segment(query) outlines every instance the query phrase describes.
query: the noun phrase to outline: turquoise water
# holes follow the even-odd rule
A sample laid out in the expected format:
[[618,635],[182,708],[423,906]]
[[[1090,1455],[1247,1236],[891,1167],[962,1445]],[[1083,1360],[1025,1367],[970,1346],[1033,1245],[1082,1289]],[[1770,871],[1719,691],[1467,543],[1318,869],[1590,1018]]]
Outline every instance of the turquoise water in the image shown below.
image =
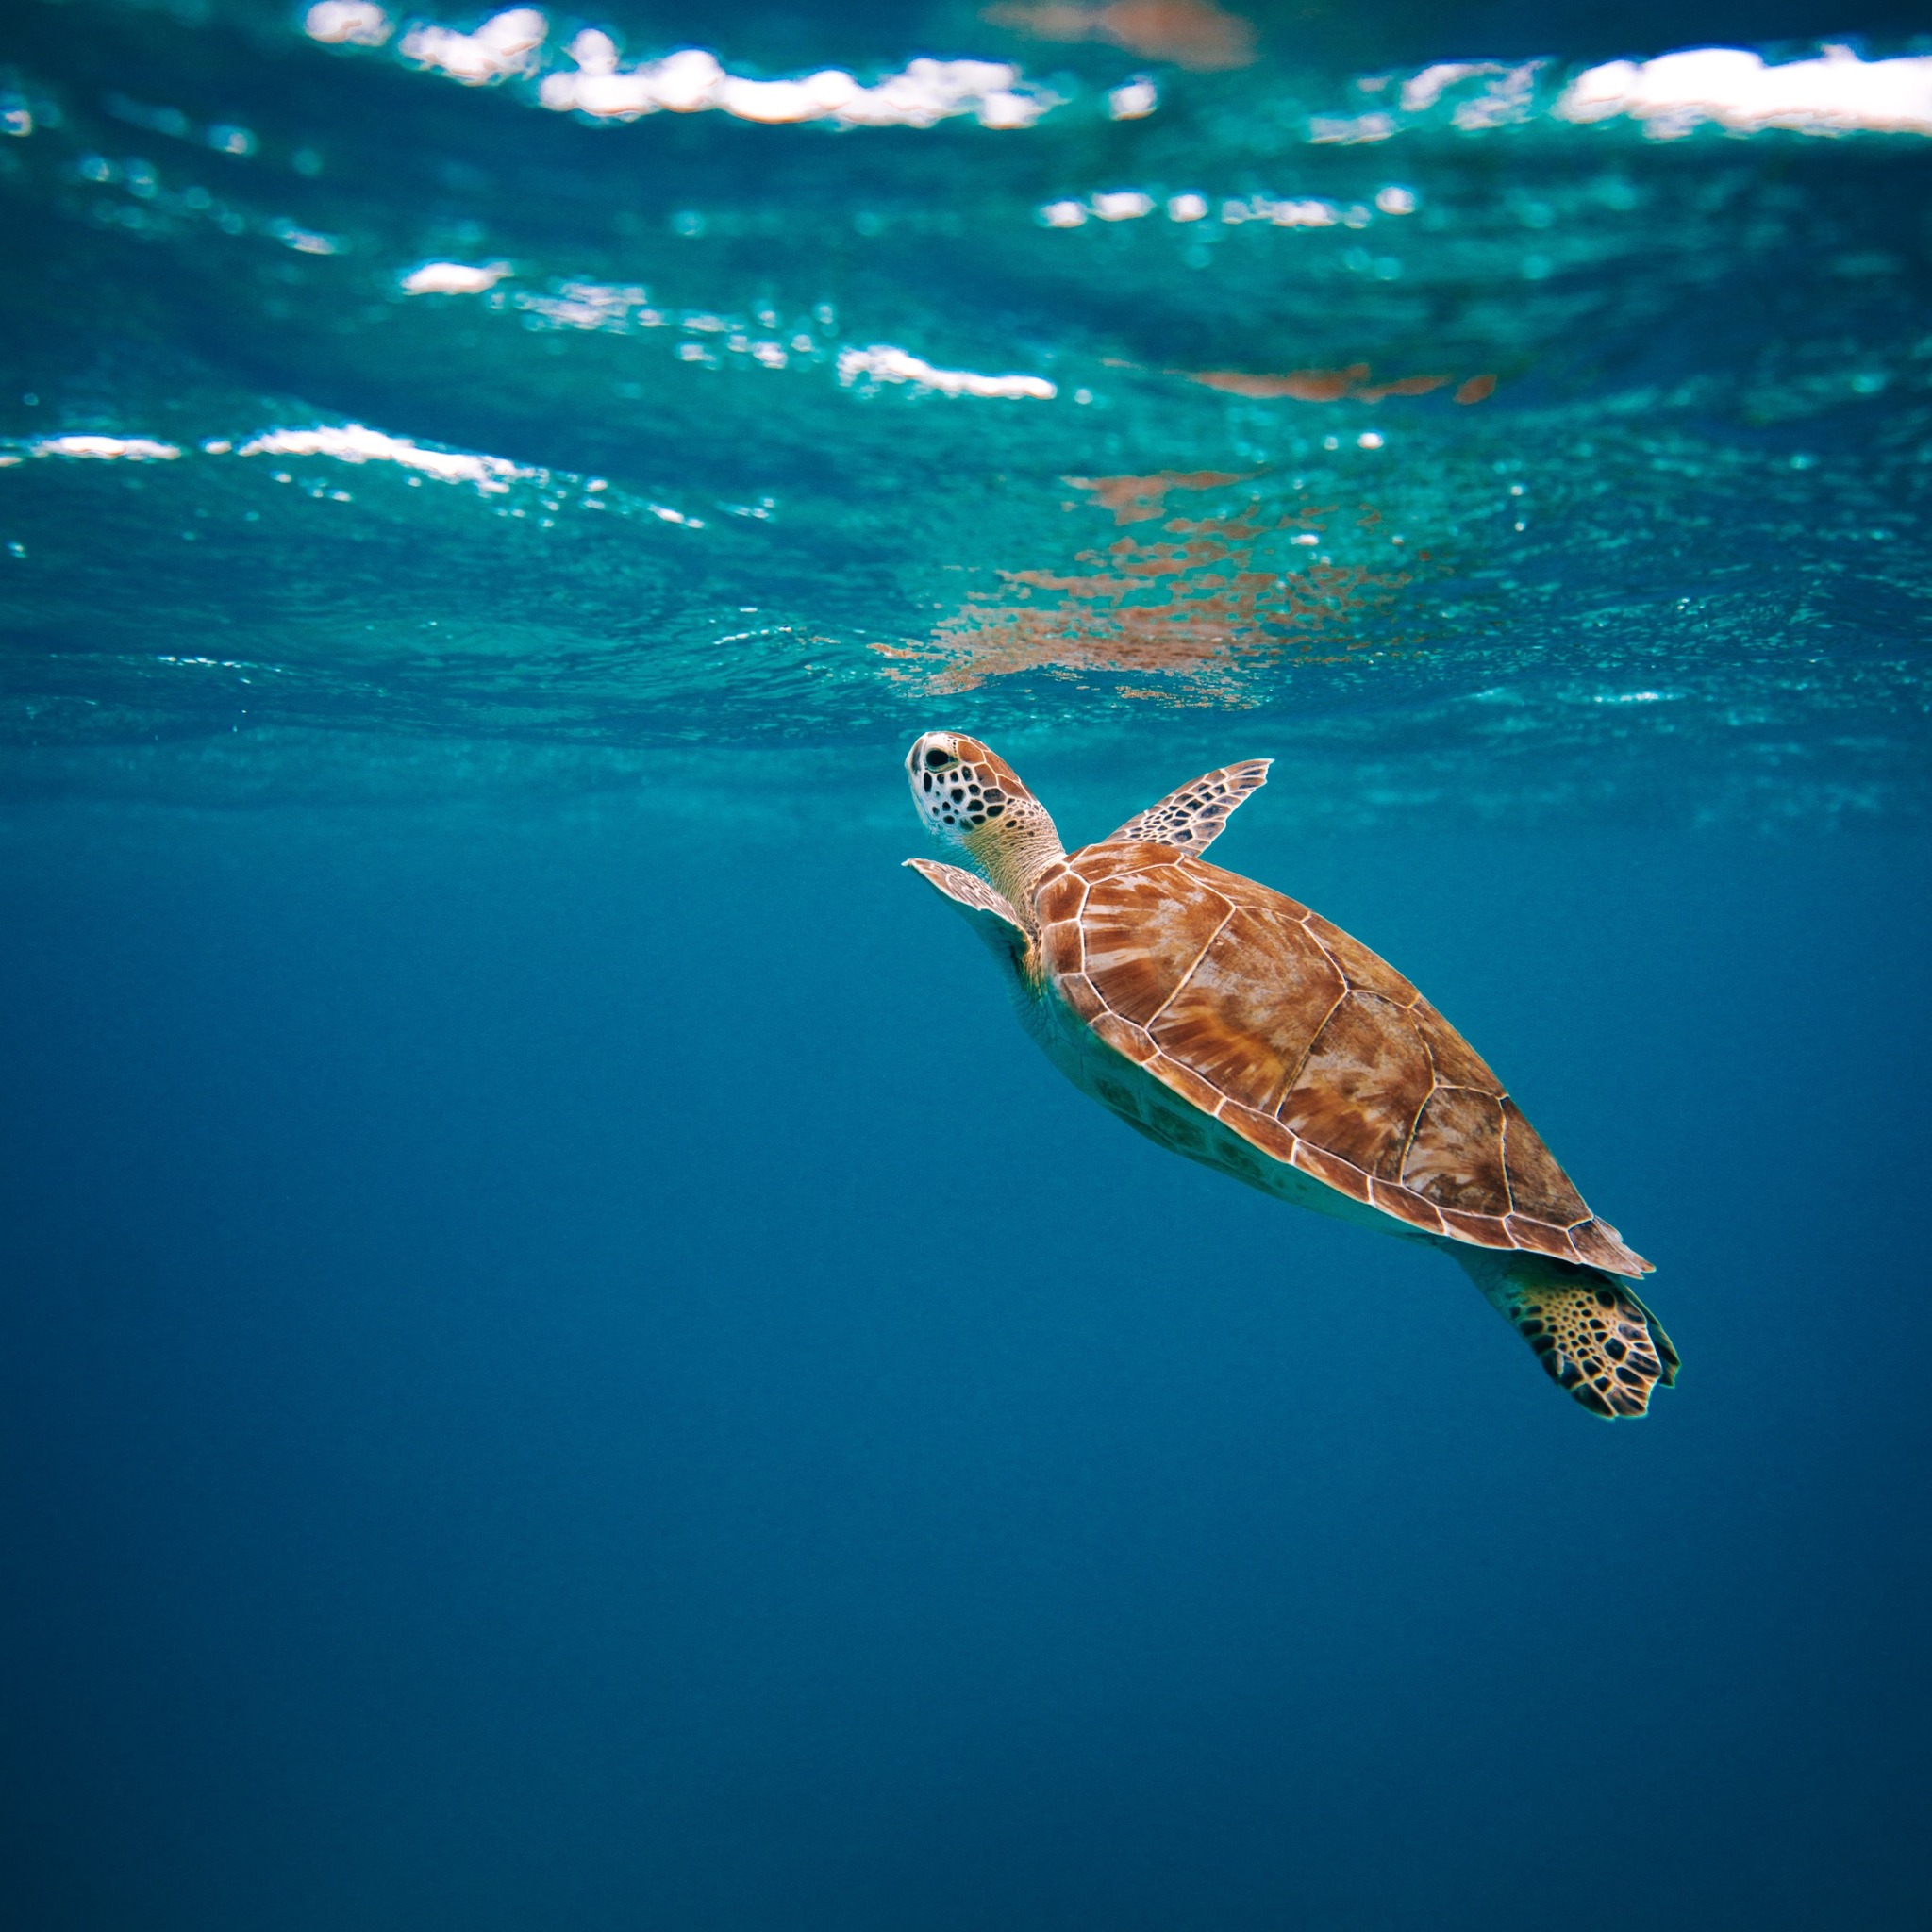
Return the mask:
[[[1908,1163],[1924,1074],[1931,333],[1924,133],[1874,131],[1868,92],[1755,125],[1748,92],[1579,120],[1604,65],[1717,42],[1786,62],[1924,58],[1903,16],[1387,8],[1237,20],[1212,9],[634,8],[458,46],[270,5],[21,3],[0,37],[0,952],[4,1226],[9,1918],[36,1926],[1433,1927],[1915,1925],[1925,1801],[1924,1271]],[[1215,857],[1318,908],[1407,972],[1492,1062],[1595,1207],[1644,1253],[1686,1374],[1635,1427],[1579,1415],[1443,1258],[1287,1209],[1141,1142],[1061,1082],[1017,1029],[978,946],[897,864],[925,847],[899,768],[912,735],[941,724],[989,738],[1080,840],[1229,758],[1277,760]],[[714,54],[708,106],[599,120],[572,107],[682,47]],[[762,122],[829,68],[849,121]]]

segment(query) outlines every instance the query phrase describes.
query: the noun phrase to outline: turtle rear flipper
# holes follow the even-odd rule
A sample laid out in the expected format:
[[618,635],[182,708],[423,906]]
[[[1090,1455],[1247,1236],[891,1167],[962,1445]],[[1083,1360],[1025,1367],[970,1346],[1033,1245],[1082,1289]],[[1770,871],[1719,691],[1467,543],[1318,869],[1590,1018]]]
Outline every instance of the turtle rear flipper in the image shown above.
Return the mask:
[[1532,1346],[1549,1375],[1586,1409],[1606,1419],[1644,1415],[1653,1388],[1674,1384],[1680,1360],[1661,1324],[1625,1281],[1604,1273],[1527,1251],[1463,1248],[1457,1255],[1490,1302]]

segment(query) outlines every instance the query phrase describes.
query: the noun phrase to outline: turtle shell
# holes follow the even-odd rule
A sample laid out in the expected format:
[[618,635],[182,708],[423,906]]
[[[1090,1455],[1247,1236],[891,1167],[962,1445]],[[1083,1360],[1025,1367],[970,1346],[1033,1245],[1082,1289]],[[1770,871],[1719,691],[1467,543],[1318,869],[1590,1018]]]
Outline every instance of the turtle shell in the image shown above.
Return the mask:
[[1260,1151],[1416,1229],[1491,1249],[1524,1249],[1629,1277],[1651,1268],[1595,1216],[1486,1064],[1404,976],[1336,926],[1283,894],[1161,843],[1121,841],[1086,847],[1049,870],[1033,891],[1041,966],[1070,1008],[1103,1041]]

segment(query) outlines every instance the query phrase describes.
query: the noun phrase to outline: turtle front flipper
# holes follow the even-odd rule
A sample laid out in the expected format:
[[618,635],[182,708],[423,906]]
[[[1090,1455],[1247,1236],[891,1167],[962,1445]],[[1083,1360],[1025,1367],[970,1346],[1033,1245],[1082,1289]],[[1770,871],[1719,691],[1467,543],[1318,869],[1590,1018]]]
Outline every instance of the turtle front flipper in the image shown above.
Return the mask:
[[994,887],[975,874],[955,866],[914,857],[904,861],[959,910],[1002,962],[1024,974],[1033,937],[1010,902]]
[[1128,820],[1102,842],[1137,841],[1172,844],[1191,857],[1198,857],[1224,829],[1228,816],[1245,798],[1264,784],[1272,759],[1248,760],[1204,774]]
[[1673,1385],[1681,1362],[1660,1324],[1624,1279],[1528,1251],[1477,1249],[1457,1244],[1456,1255],[1492,1306],[1508,1320],[1537,1354],[1548,1374],[1586,1409],[1606,1419],[1642,1417],[1654,1388]]

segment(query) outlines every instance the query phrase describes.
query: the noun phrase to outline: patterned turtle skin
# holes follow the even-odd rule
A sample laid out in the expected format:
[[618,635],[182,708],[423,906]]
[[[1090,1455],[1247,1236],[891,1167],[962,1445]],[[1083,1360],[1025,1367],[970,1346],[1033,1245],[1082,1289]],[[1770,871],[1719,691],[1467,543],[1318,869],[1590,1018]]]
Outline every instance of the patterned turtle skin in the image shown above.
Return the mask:
[[1144,1134],[1272,1193],[1450,1249],[1580,1405],[1604,1417],[1644,1414],[1652,1387],[1674,1381],[1678,1358],[1628,1282],[1652,1269],[1585,1201],[1487,1064],[1407,979],[1356,940],[1296,901],[1200,858],[1238,804],[1266,779],[1263,760],[1223,768],[1191,782],[1096,843],[1065,854],[1050,819],[1002,758],[962,734],[925,733],[907,761],[922,816],[976,860],[979,872],[908,860],[973,918],[1010,967],[1024,1020],[1070,1077]]

